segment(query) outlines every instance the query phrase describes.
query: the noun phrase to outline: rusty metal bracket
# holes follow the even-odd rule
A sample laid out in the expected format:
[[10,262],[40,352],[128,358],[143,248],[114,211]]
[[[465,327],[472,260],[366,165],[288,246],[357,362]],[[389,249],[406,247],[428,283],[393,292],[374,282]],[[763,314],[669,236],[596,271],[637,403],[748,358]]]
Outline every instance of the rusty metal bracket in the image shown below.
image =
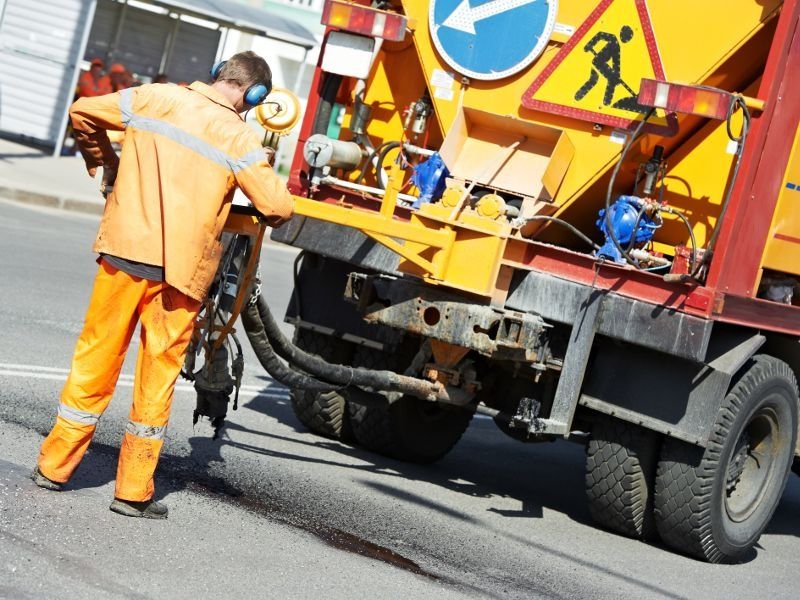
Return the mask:
[[478,304],[441,290],[415,282],[386,276],[351,273],[344,296],[356,303],[367,322],[389,326],[453,345],[472,350],[499,360],[508,360],[532,363],[547,360],[547,331],[549,327],[539,316],[492,307],[486,304]]

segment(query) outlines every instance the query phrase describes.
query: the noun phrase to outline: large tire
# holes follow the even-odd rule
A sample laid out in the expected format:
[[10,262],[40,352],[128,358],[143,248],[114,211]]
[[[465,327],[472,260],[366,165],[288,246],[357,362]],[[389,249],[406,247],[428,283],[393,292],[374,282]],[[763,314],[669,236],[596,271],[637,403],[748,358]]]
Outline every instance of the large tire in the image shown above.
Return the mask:
[[648,539],[656,532],[653,511],[653,492],[657,460],[660,444],[660,437],[657,433],[617,419],[601,417],[594,422],[591,436],[587,449],[587,455],[585,483],[591,516],[602,527],[635,539]]
[[[404,461],[420,464],[430,464],[440,459],[452,449],[466,430],[474,414],[474,409],[442,405],[409,396],[405,396],[390,404],[376,395],[355,389],[349,396],[348,408],[353,435],[360,445],[377,453]],[[402,370],[402,361],[397,361],[396,356],[371,350],[359,348],[355,351],[354,364],[371,368]]]
[[783,493],[792,463],[798,428],[798,390],[795,375],[787,364],[773,357],[758,354],[745,368],[722,404],[705,450],[673,439],[664,440],[656,478],[655,513],[657,528],[662,540],[674,549],[713,563],[736,561],[748,553],[769,523]]
[[[315,433],[330,438],[345,441],[352,441],[352,434],[348,419],[347,400],[344,391],[334,391],[321,393],[304,390],[290,390],[291,403],[295,414],[302,424]],[[304,328],[296,328],[294,340],[296,345],[303,350],[315,354],[328,361],[341,364],[346,363],[353,349],[348,342]]]

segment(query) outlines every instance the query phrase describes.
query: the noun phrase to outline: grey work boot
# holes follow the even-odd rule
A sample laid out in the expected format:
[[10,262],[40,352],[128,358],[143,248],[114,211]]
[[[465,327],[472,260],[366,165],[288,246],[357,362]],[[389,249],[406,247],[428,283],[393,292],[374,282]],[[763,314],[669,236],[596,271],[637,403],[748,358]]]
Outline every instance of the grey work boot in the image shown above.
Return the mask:
[[61,483],[51,480],[42,474],[37,465],[32,474],[31,478],[36,485],[42,488],[52,491],[61,491],[63,486]]
[[166,519],[168,514],[168,509],[165,504],[152,500],[144,501],[140,502],[124,500],[115,498],[109,508],[112,511],[125,516],[155,519]]

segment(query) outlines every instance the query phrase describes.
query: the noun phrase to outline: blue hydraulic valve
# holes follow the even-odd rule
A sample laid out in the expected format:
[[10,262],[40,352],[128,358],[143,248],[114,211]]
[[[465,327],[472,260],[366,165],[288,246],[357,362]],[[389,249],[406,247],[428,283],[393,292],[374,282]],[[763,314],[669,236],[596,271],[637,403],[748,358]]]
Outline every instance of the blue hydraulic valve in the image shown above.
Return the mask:
[[413,209],[417,209],[422,205],[440,199],[445,189],[446,179],[450,174],[439,153],[434,153],[426,160],[415,166],[411,181],[418,188],[420,192],[419,196],[413,205]]
[[633,237],[634,241],[634,247],[638,247],[652,240],[656,231],[661,225],[660,221],[656,221],[649,215],[647,210],[641,211],[646,202],[637,196],[620,196],[614,204],[609,208],[610,218],[610,224],[619,247],[614,242],[609,232],[605,209],[601,210],[596,224],[605,236],[605,244],[596,252],[597,256],[608,258],[618,263],[625,263],[626,261],[620,249],[627,250]]

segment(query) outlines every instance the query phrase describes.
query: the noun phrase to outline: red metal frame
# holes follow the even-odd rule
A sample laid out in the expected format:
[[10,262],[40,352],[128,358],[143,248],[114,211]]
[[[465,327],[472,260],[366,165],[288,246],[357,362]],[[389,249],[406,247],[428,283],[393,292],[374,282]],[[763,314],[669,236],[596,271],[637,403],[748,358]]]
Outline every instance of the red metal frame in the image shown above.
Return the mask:
[[303,156],[303,147],[310,136],[320,100],[322,83],[324,74],[320,67],[321,62],[327,40],[327,31],[320,51],[317,65],[315,69],[305,111],[304,117],[299,134],[295,153],[292,163],[288,183],[289,190],[295,195],[308,196],[307,165]]
[[[741,168],[720,233],[706,285],[667,284],[658,276],[611,264],[599,265],[593,257],[530,241],[512,264],[604,289],[635,299],[702,317],[744,326],[800,336],[800,308],[755,299],[762,258],[794,136],[800,120],[800,104],[791,92],[800,80],[800,0],[785,0],[758,94],[766,103],[765,112],[754,117]],[[308,195],[308,181],[301,146],[309,136],[319,102],[322,72],[317,66],[312,86],[318,93],[310,95],[288,184],[291,191],[299,195]],[[365,208],[378,208],[378,202],[324,187],[317,195],[321,201],[338,202],[344,195],[348,203]],[[611,0],[602,0],[595,12],[604,10]],[[572,39],[581,38],[579,30]]]
[[800,80],[800,37],[798,33],[798,17],[800,6],[799,0],[787,0],[784,5],[758,96],[768,102],[764,114],[753,120],[753,126],[744,156],[740,176],[733,193],[726,218],[723,223],[707,285],[729,294],[750,297],[755,295],[763,255],[783,178],[786,170],[795,132],[800,121],[800,105],[793,92]]

